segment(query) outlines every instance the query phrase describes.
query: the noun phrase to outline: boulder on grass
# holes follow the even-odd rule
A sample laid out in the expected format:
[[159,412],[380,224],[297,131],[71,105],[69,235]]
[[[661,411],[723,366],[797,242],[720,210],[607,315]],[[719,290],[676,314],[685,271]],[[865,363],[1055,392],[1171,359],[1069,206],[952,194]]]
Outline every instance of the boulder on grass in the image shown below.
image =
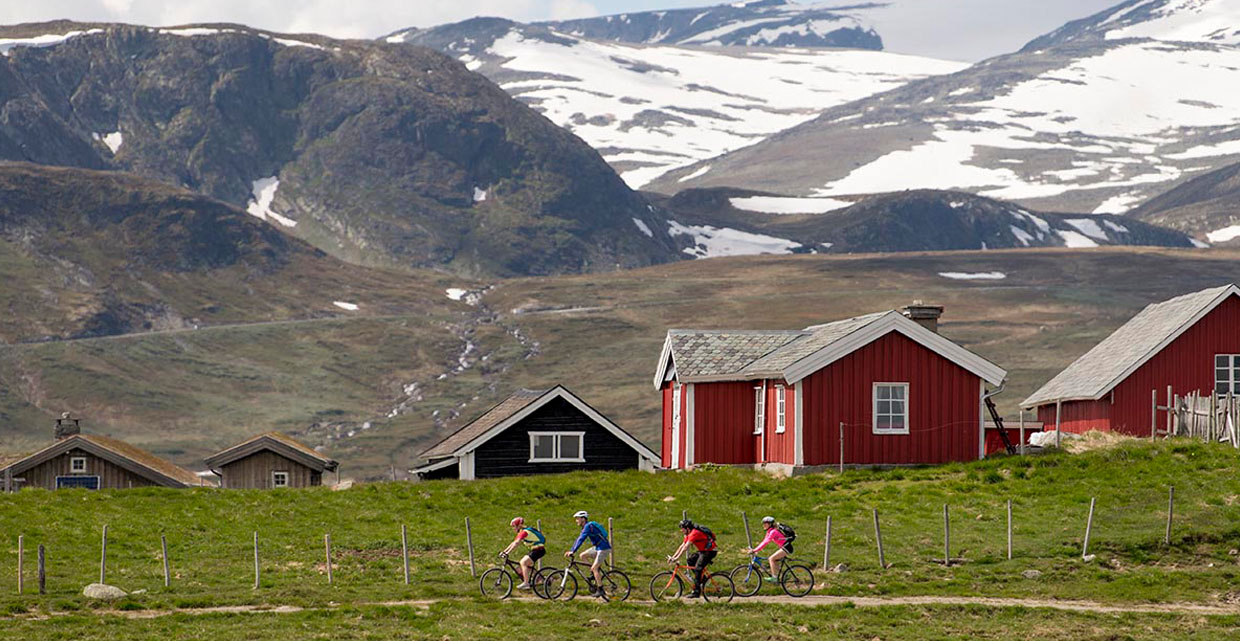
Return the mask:
[[83,591],[83,595],[88,598],[102,600],[115,600],[127,596],[127,593],[121,589],[110,585],[98,583],[93,583],[86,586]]

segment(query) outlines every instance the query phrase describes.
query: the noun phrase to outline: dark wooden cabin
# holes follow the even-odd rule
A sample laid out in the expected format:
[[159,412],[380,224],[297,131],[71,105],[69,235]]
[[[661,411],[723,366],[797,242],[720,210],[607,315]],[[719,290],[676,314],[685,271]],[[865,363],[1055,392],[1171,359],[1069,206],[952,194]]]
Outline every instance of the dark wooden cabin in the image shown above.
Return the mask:
[[323,472],[338,470],[337,462],[283,434],[275,432],[268,432],[246,440],[207,458],[206,465],[220,477],[221,487],[232,489],[262,489],[286,487],[298,488],[322,485]]
[[65,417],[57,421],[56,442],[44,449],[9,463],[0,470],[0,489],[42,488],[49,489],[81,488],[86,489],[122,489],[151,486],[182,488],[209,484],[194,473],[127,443],[107,437],[91,434],[81,434],[78,430],[78,420]]
[[521,475],[560,473],[582,470],[654,469],[658,455],[562,386],[544,391],[519,390],[484,414],[422,453],[419,458],[427,460],[426,464],[412,471],[423,479],[452,478],[469,479]]

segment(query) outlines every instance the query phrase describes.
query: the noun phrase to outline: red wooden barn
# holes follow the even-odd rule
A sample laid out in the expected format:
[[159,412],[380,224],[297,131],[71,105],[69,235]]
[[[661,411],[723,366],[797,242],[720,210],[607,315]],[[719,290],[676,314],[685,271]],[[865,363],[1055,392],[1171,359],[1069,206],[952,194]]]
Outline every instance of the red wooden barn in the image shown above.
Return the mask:
[[1202,394],[1240,392],[1240,290],[1233,284],[1188,294],[1150,305],[1044,385],[1021,404],[1027,409],[1034,408],[1047,429],[1057,425],[1064,431],[1078,433],[1090,430],[1112,431],[1148,437],[1158,420],[1154,405],[1168,405],[1167,389],[1175,396],[1197,391]]
[[727,331],[669,330],[653,382],[663,395],[662,465],[669,468],[683,468],[701,463],[755,465],[792,472],[839,464],[842,451],[845,465],[889,465],[937,463],[978,459],[986,454],[982,408],[988,385],[1002,387],[1007,372],[937,333],[937,321],[943,307],[916,305],[897,311],[875,313],[793,331]]

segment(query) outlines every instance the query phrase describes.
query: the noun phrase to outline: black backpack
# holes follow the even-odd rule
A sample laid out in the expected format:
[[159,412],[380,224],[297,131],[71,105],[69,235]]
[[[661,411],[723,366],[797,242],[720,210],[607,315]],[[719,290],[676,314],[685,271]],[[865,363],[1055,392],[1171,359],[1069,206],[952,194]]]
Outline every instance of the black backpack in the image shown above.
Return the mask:
[[694,524],[694,529],[698,530],[703,534],[707,536],[711,543],[711,547],[717,547],[717,543],[716,536],[711,529],[703,525],[698,524]]
[[785,537],[787,543],[792,543],[797,536],[793,527],[783,523],[777,523],[776,527]]

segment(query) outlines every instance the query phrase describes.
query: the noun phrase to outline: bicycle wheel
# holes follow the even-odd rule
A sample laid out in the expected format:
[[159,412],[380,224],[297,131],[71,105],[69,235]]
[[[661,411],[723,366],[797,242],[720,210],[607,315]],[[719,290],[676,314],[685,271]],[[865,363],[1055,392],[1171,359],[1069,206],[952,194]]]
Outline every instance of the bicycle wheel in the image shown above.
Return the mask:
[[578,587],[577,580],[573,573],[566,569],[562,570],[557,570],[547,575],[544,585],[544,589],[547,599],[554,600],[558,599],[571,600],[576,596]]
[[736,593],[741,596],[746,597],[750,597],[755,595],[760,591],[762,584],[762,570],[750,564],[739,565],[730,572],[729,577],[733,582]]
[[545,582],[548,576],[556,571],[556,567],[546,566],[540,569],[535,569],[531,576],[531,588],[535,595],[543,599],[548,599]]
[[604,589],[607,596],[610,600],[622,601],[626,600],[630,594],[631,590],[631,582],[628,576],[620,570],[611,570],[603,573],[602,576]]
[[507,598],[511,593],[513,586],[513,579],[509,572],[501,568],[493,568],[488,570],[480,577],[479,584],[480,589],[483,596],[501,599]]
[[678,599],[682,596],[684,589],[684,583],[680,576],[671,571],[663,571],[653,576],[650,583],[650,593],[653,600],[657,602],[663,602]]
[[804,565],[789,565],[784,568],[780,575],[780,584],[787,595],[793,597],[802,597],[810,593],[814,586],[814,577],[811,569]]
[[727,603],[731,601],[735,592],[734,584],[728,576],[721,574],[713,574],[707,578],[702,590],[702,594],[705,600],[711,602]]

